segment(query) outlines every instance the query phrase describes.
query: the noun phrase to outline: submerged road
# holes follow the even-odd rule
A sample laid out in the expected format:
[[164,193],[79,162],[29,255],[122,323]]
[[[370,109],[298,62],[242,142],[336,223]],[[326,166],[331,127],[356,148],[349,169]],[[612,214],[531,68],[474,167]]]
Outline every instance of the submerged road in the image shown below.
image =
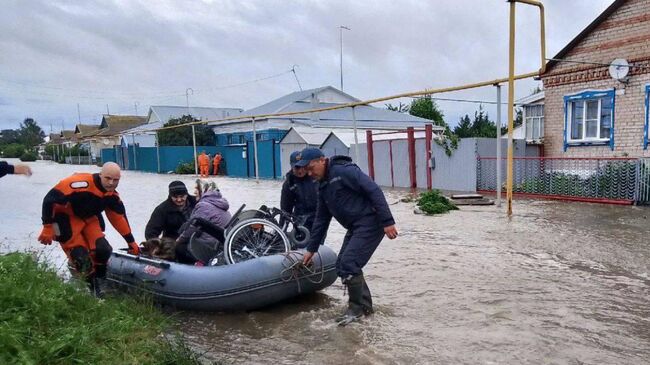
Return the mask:
[[[514,205],[514,218],[507,219],[503,210],[493,206],[469,207],[436,217],[413,215],[413,203],[397,203],[404,192],[387,190],[386,195],[397,221],[400,236],[395,240],[385,239],[367,267],[366,274],[375,299],[377,313],[358,324],[338,329],[331,319],[344,308],[346,300],[340,281],[321,293],[258,312],[231,314],[174,313],[186,337],[206,358],[236,363],[444,364],[647,364],[650,357],[650,209],[643,207],[626,207],[551,201],[517,200]],[[1,251],[37,249],[59,266],[63,263],[63,255],[57,247],[44,248],[35,242],[40,228],[40,205],[43,196],[57,181],[75,171],[98,171],[92,167],[67,166],[41,162],[33,165],[34,177],[7,176],[0,180],[0,219],[4,225],[0,235]],[[144,227],[152,210],[166,195],[166,186],[176,176],[125,172],[119,189],[137,240],[143,239]],[[243,202],[250,206],[279,205],[280,182],[218,178],[217,183],[235,211]],[[340,226],[334,224],[326,241],[338,251],[344,234]],[[115,247],[126,247],[122,239],[110,227],[108,237]],[[193,178],[182,178],[189,186]]]

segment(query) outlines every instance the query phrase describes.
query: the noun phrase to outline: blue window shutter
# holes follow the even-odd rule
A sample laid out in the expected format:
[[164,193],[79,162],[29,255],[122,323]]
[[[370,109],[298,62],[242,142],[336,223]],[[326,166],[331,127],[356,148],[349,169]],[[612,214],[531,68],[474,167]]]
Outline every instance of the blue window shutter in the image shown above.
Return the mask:
[[650,114],[650,84],[649,84],[645,86],[645,125],[643,128],[643,149],[646,150],[648,149],[648,121],[649,123],[648,117]]
[[612,100],[612,111],[611,122],[610,135],[610,139],[609,144],[612,151],[614,150],[614,140],[615,120],[615,102],[616,104],[615,95],[615,91],[614,89],[609,92],[608,93]]
[[565,96],[564,99],[564,125],[563,146],[563,152],[566,152],[568,147],[568,143],[567,134],[569,124],[568,121],[568,104],[569,100],[567,96]]

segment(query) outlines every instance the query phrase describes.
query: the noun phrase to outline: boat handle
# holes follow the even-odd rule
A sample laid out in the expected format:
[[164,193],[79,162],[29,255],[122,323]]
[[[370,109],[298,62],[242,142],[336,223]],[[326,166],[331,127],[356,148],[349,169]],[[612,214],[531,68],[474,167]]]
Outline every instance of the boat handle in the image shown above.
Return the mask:
[[147,283],[158,284],[161,286],[165,286],[166,284],[166,279],[140,279],[143,283]]

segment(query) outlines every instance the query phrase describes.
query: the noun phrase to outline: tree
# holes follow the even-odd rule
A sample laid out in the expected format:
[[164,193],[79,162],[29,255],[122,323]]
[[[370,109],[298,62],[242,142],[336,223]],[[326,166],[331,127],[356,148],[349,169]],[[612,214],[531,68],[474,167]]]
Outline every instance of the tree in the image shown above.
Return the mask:
[[[515,119],[513,122],[513,129],[523,124],[523,110],[520,108],[515,108]],[[508,129],[507,126],[507,120],[504,127],[502,125],[501,132],[502,135],[507,134]]]
[[427,95],[423,97],[413,100],[409,108],[409,114],[415,116],[431,120],[433,121],[435,125],[442,126],[448,128],[448,127],[444,120],[444,115],[442,111],[438,107],[434,100],[432,100],[431,95]]
[[44,142],[45,134],[38,124],[31,118],[26,118],[21,124],[18,133],[19,137],[19,141],[28,148],[32,148]]
[[483,111],[482,106],[480,106],[478,111],[475,112],[475,116],[472,125],[472,131],[473,137],[485,137],[492,138],[497,137],[496,124],[488,119],[490,118],[487,113]]
[[403,102],[399,102],[399,104],[395,106],[389,103],[390,104],[385,104],[386,108],[386,109],[402,113],[408,113],[410,109],[410,106],[402,103]]
[[[192,132],[192,128],[189,126],[160,130],[158,133],[158,138],[160,146],[189,146],[193,145]],[[213,129],[206,125],[195,125],[196,142],[197,146],[215,146],[215,137]],[[185,115],[180,118],[171,118],[168,123],[164,124],[165,127],[181,125],[198,121],[189,115]]]
[[471,137],[472,135],[472,123],[468,115],[467,114],[463,117],[461,117],[459,124],[454,128],[453,133],[459,137],[460,138],[464,138]]
[[1,133],[0,138],[0,145],[6,145],[14,143],[18,143],[19,138],[19,134],[17,130],[9,129],[5,129],[0,132]]

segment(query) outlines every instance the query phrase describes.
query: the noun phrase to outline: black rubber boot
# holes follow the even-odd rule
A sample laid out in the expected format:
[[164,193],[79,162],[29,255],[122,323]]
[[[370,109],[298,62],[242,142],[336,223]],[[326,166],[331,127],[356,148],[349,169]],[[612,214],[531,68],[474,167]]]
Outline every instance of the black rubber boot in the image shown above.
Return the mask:
[[340,327],[359,320],[364,315],[363,298],[363,286],[364,282],[363,275],[357,275],[343,281],[347,288],[349,298],[347,310],[340,316],[336,319]]
[[360,275],[363,281],[362,295],[362,299],[361,304],[362,302],[363,311],[365,315],[369,315],[374,313],[373,305],[372,302],[372,298],[370,290],[363,276],[363,274]]
[[96,277],[93,277],[88,279],[88,284],[91,295],[99,299],[103,299],[104,295],[102,291],[101,284],[102,279],[100,279]]

